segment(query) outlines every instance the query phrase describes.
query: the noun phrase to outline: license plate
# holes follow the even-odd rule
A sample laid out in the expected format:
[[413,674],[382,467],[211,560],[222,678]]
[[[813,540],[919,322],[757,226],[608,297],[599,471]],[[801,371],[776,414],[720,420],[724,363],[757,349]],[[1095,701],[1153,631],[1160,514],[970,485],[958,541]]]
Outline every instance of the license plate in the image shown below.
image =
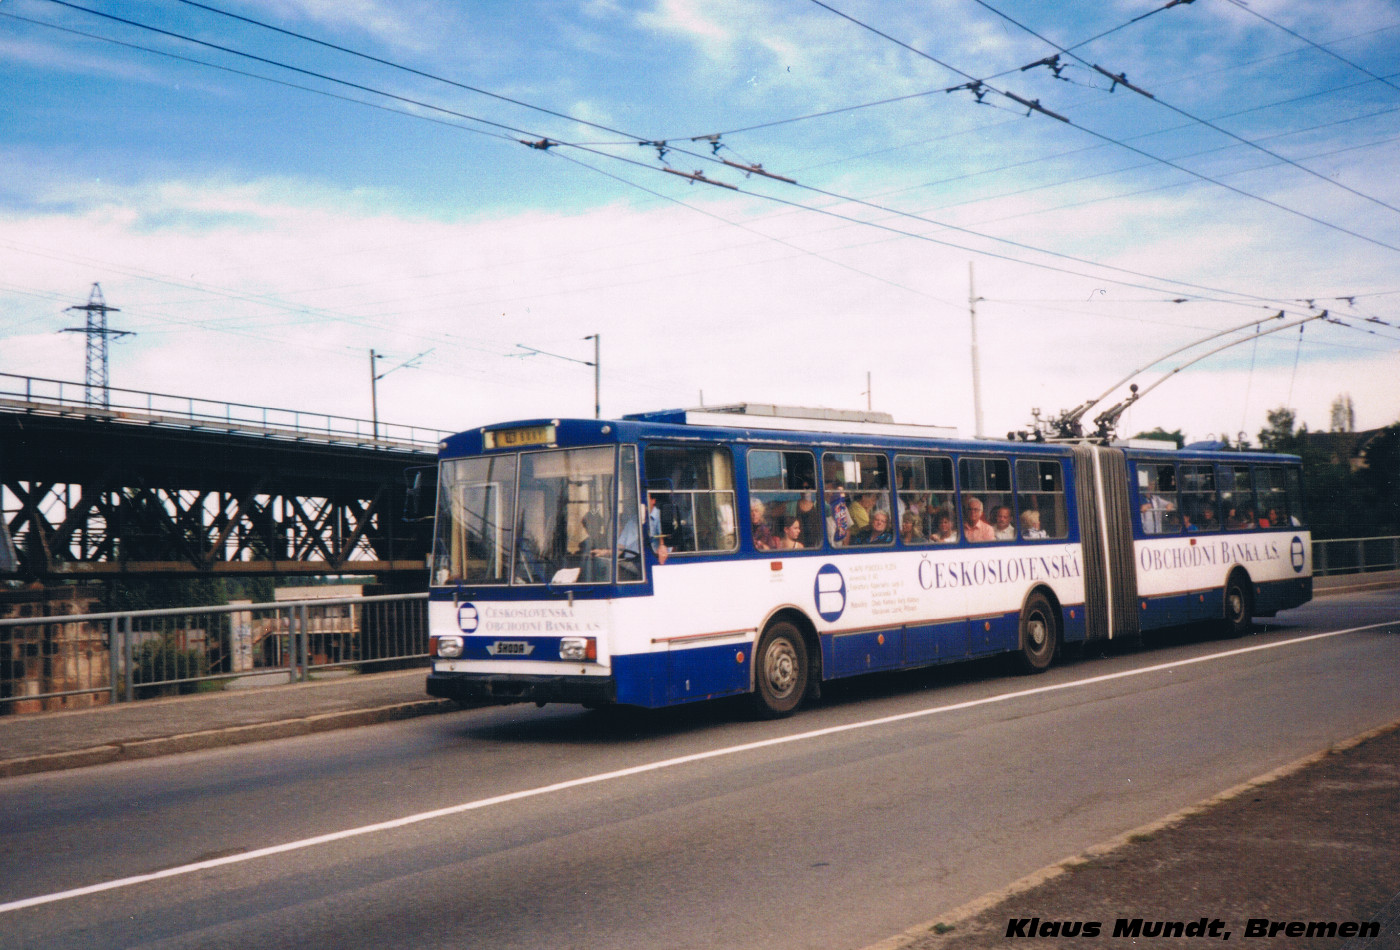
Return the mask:
[[493,656],[527,656],[533,652],[534,645],[524,641],[497,641],[488,645],[486,649]]

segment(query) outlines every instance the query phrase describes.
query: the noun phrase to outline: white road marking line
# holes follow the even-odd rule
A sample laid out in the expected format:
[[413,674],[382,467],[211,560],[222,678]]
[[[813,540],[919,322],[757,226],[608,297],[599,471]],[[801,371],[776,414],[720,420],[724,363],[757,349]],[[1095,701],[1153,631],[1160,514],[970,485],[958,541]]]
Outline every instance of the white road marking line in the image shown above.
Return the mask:
[[726,756],[1002,702],[1076,688],[1293,645],[1389,626],[1398,621],[1387,622],[1321,633],[1160,664],[934,707],[696,753],[491,797],[236,854],[0,904],[0,914],[9,912],[291,852],[512,802]]

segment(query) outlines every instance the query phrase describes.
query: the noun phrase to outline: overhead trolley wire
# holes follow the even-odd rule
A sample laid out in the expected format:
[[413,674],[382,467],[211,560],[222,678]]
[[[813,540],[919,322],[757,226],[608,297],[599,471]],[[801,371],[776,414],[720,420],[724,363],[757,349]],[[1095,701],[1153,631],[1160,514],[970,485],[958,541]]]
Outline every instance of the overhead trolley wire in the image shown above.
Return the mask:
[[53,30],[163,57],[289,88],[409,117],[433,122],[472,133],[500,139],[509,142],[517,141],[513,136],[460,124],[431,116],[399,109],[369,101],[232,67],[118,39],[34,19],[0,10],[0,16]]
[[[966,89],[973,92],[980,103],[989,91],[1010,99],[1027,108],[1027,115],[1038,112],[1094,137],[1244,197],[1258,201],[1276,209],[1380,247],[1400,253],[1400,247],[1369,236],[1226,183],[1077,123],[1042,106],[1039,100],[1030,100],[1011,92],[999,89],[973,77],[968,83],[948,88],[948,92]],[[1183,116],[1221,132],[1329,183],[1393,210],[1400,210],[1330,179],[1301,165],[1177,108],[1163,103]],[[962,76],[969,74],[830,6],[821,0],[810,1],[861,27]],[[1010,17],[997,11],[983,0],[973,0],[1064,53],[1061,47]],[[1153,100],[1161,102],[1149,93],[1127,84],[1121,75],[1116,77],[1093,65],[1097,70]],[[1087,65],[1091,65],[1073,53],[1068,53]]]
[[177,0],[183,4],[253,25],[297,39],[439,82],[464,90],[599,130],[628,138],[631,145],[632,137],[619,130],[564,113],[435,74],[290,30],[193,0]]
[[[793,182],[795,187],[836,200],[864,206],[884,213],[915,220],[1004,245],[1146,280],[1153,280],[1207,292],[1202,297],[1236,305],[1247,305],[1239,301],[1220,298],[1238,297],[1273,303],[1272,299],[1131,270],[975,231],[822,189]],[[533,132],[299,67],[84,7],[66,0],[47,0],[52,3],[173,38],[185,41],[359,90],[530,137],[539,134]],[[1161,288],[1091,274],[942,240],[927,235],[857,218],[754,191],[734,187],[736,192],[858,224],[874,227],[899,235],[1008,261],[1092,279],[1105,279],[1127,286],[1161,292]],[[539,142],[517,141],[549,152],[554,146],[565,146],[653,171],[659,171],[654,165],[600,151],[595,147],[543,138]],[[677,147],[677,152],[708,161],[720,162],[703,154]],[[715,184],[713,180],[696,175],[691,181]]]
[[1400,86],[1354,62],[1338,54],[1324,45],[1318,43],[1302,35],[1278,22],[1251,8],[1240,0],[1227,0],[1237,7],[1331,57],[1385,85],[1400,91]]
[[[1097,64],[1092,64],[1067,48],[1063,47],[984,0],[973,0],[973,2],[1064,54],[1072,57],[1087,67],[1095,70],[1138,94],[1187,119],[1251,147],[1315,178],[1386,209],[1400,213],[1400,208],[1344,184],[1326,175],[1270,150],[1259,144],[1172,104],[1126,81],[1124,74],[1115,75]],[[1394,250],[1400,249],[1382,244]]]
[[45,0],[47,2],[168,37],[219,51],[333,83],[457,117],[521,135],[530,135],[527,131],[513,126],[439,106],[351,81],[285,63],[255,54],[203,40],[86,7],[63,0]]

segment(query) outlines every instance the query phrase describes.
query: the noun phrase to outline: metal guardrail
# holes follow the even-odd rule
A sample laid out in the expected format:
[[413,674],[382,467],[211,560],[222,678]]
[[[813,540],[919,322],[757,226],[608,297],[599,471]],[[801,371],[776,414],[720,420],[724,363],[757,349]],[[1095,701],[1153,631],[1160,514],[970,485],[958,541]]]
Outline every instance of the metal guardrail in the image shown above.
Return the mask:
[[244,685],[306,681],[313,670],[364,669],[427,658],[427,593],[418,594],[315,599],[267,603],[0,619],[0,715],[125,701]]
[[0,409],[15,412],[88,418],[291,440],[314,441],[372,447],[436,451],[437,443],[449,433],[442,430],[285,409],[224,402],[136,390],[110,388],[108,405],[95,405],[87,401],[85,384],[0,373]]
[[1378,536],[1361,538],[1313,540],[1313,575],[1318,576],[1368,572],[1400,569],[1400,536]]

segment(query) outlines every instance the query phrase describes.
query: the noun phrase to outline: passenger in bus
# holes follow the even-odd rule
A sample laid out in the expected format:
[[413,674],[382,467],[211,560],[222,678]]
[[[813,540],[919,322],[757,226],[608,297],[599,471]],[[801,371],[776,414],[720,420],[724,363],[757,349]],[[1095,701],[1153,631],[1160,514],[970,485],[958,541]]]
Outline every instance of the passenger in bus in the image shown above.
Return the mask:
[[926,541],[921,525],[921,516],[917,510],[911,508],[905,511],[901,519],[901,528],[900,533],[902,541],[906,544],[921,544]]
[[984,506],[980,500],[973,496],[969,496],[964,499],[963,508],[964,521],[963,528],[963,534],[968,541],[978,543],[995,541],[996,537],[993,527],[983,519]]
[[863,531],[867,528],[870,522],[871,511],[876,503],[876,495],[867,492],[857,494],[849,510],[852,525],[851,530],[853,536]]
[[1229,530],[1247,530],[1254,527],[1253,514],[1249,509],[1238,509],[1233,506],[1226,508],[1225,523]]
[[1213,507],[1203,507],[1198,514],[1197,519],[1197,531],[1215,531],[1219,530],[1219,525],[1217,521],[1216,514]]
[[1260,528],[1278,527],[1282,527],[1282,520],[1279,515],[1277,509],[1270,508],[1261,518],[1258,523]]
[[956,543],[958,539],[956,525],[951,511],[945,507],[940,507],[934,514],[932,521],[933,526],[930,536],[931,540],[936,543]]
[[1021,538],[1028,540],[1046,539],[1049,535],[1041,526],[1040,515],[1039,511],[1034,509],[1023,510],[1020,517],[1021,527]]
[[850,536],[851,524],[848,501],[838,479],[828,478],[826,482],[826,524],[829,537],[833,546],[842,546],[848,542]]
[[779,522],[780,531],[774,537],[772,550],[787,550],[802,549],[804,546],[800,539],[802,531],[802,522],[799,514],[784,514]]
[[751,504],[751,526],[754,548],[759,551],[767,551],[773,549],[775,539],[765,514],[765,505],[760,499],[752,499]]
[[928,493],[909,493],[901,492],[898,497],[899,516],[901,525],[903,524],[905,515],[912,513],[917,517],[922,534],[922,526],[929,513],[930,505],[930,497]]
[[1141,522],[1144,533],[1151,534],[1175,533],[1177,524],[1175,516],[1175,505],[1168,499],[1157,493],[1150,493],[1140,507]]
[[1010,507],[1005,505],[1001,505],[994,508],[994,516],[993,529],[996,540],[1015,540],[1016,530],[1013,520],[1013,513]]
[[893,543],[893,531],[891,526],[889,512],[882,508],[877,508],[870,512],[869,524],[863,529],[853,533],[850,544],[871,545]]
[[809,548],[819,547],[821,543],[822,519],[816,505],[815,493],[808,491],[804,491],[797,501],[797,513],[802,525],[801,535],[800,539],[804,547]]

